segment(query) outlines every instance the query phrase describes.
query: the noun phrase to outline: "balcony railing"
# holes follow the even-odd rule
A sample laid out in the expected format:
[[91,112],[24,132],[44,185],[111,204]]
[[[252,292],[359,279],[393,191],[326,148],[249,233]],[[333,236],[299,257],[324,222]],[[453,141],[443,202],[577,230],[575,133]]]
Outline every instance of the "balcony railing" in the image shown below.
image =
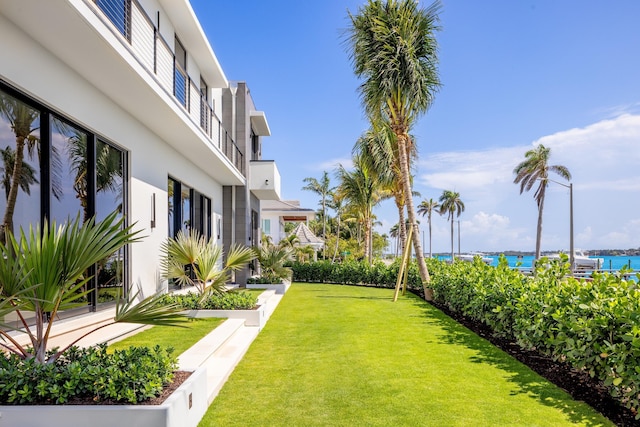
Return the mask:
[[93,2],[107,19],[122,36],[122,42],[163,88],[172,95],[183,108],[191,120],[202,129],[211,145],[217,147],[233,164],[241,174],[245,175],[243,155],[224,127],[198,86],[189,76],[176,59],[172,49],[160,34],[156,26],[136,0],[125,1],[119,0],[84,0],[88,3]]

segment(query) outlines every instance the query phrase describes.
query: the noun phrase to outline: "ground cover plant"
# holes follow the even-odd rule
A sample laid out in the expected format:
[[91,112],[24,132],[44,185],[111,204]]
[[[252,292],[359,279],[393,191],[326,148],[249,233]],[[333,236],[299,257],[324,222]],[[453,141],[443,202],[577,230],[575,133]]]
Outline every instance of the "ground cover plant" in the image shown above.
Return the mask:
[[199,426],[270,425],[363,425],[484,426],[507,425],[540,426],[587,425],[613,425],[586,404],[572,400],[568,395],[492,345],[458,324],[431,305],[410,293],[392,303],[393,289],[294,283],[267,324],[210,407]]

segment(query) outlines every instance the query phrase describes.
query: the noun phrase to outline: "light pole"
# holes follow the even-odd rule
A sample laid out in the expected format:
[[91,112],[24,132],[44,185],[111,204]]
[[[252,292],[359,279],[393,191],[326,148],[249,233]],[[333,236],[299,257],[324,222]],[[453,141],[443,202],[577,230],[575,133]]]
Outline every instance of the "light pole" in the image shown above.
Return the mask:
[[574,239],[574,222],[573,217],[574,219],[573,210],[573,184],[569,183],[568,185],[551,179],[547,179],[547,180],[555,183],[569,189],[570,197],[570,249],[569,247],[570,255],[570,266],[572,273],[575,269],[575,262]]

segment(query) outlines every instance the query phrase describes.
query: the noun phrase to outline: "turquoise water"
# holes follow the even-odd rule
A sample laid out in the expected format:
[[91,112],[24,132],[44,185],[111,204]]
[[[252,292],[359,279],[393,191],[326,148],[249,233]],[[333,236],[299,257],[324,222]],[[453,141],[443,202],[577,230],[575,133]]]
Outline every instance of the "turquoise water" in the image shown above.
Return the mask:
[[[619,271],[624,265],[634,270],[640,270],[640,256],[595,256],[598,258],[603,258],[604,262],[602,268],[605,270]],[[519,268],[531,268],[534,256],[526,256],[519,258],[515,256],[506,256],[510,267],[516,267],[518,262],[520,262]],[[493,259],[492,265],[497,265],[499,256],[487,256]],[[438,257],[442,259],[448,259],[451,257]]]

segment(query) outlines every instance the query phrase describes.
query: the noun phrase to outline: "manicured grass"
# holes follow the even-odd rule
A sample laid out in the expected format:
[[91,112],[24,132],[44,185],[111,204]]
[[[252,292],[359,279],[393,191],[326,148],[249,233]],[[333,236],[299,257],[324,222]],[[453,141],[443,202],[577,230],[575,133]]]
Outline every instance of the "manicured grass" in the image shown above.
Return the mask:
[[587,405],[573,400],[564,392],[509,356],[413,295],[407,295],[392,303],[393,290],[331,285],[294,284],[208,410],[199,426],[561,426],[576,425],[595,426],[612,424]]
[[174,347],[174,356],[178,356],[196,343],[219,325],[227,319],[218,318],[204,318],[200,319],[190,319],[184,323],[185,327],[158,326],[154,326],[122,340],[111,344],[107,347],[111,351],[127,348],[131,346],[143,346],[152,347],[159,345],[164,348],[169,347]]

